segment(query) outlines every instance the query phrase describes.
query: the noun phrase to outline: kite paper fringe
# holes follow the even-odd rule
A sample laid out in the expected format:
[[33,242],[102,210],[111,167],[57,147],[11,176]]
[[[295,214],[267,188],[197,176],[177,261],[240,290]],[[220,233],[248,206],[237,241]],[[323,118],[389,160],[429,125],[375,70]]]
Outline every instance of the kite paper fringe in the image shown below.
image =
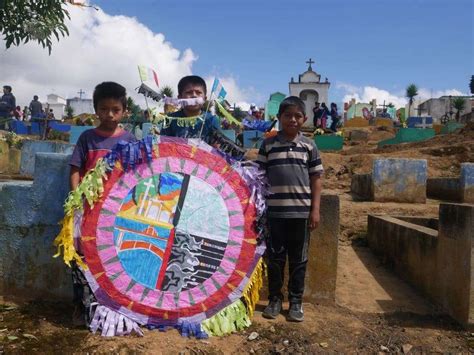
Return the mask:
[[72,214],[72,210],[83,210],[84,199],[88,202],[89,206],[93,208],[94,203],[99,199],[104,191],[104,187],[103,180],[108,178],[107,177],[108,164],[102,159],[100,159],[94,168],[87,172],[80,183],[75,190],[71,191],[67,197],[64,206],[65,214]]
[[201,323],[203,328],[209,335],[216,336],[223,336],[233,332],[240,331],[250,326],[251,322],[247,312],[247,310],[243,302],[239,299],[222,310],[210,318],[205,320]]
[[200,323],[196,323],[188,321],[182,321],[180,325],[176,326],[180,332],[182,336],[186,337],[190,337],[194,336],[197,339],[207,339],[209,336],[203,329],[202,325]]
[[[108,307],[103,305],[95,304],[94,315],[90,318],[93,318],[89,326],[91,331],[95,334],[97,331],[101,331],[101,335],[107,337],[128,335],[134,332],[140,336],[144,335],[139,325],[128,317],[111,309]],[[94,307],[94,304],[90,305]]]
[[167,97],[164,97],[163,101],[165,105],[166,104],[175,106],[179,108],[183,108],[187,106],[194,105],[201,105],[205,103],[204,99],[200,97],[196,98],[183,99]]
[[117,144],[104,158],[110,171],[112,169],[117,161],[120,161],[125,171],[132,170],[138,165],[145,162],[149,162],[152,160],[153,144],[153,136],[147,136],[141,140],[132,142],[120,141]]
[[260,298],[260,291],[263,285],[263,280],[266,273],[266,266],[262,258],[260,258],[244,291],[242,296],[245,302],[250,319],[253,315],[256,305]]
[[57,248],[57,253],[53,257],[55,258],[61,255],[61,250],[62,248],[63,258],[64,262],[71,268],[71,261],[75,261],[81,268],[87,269],[87,265],[83,261],[79,254],[77,252],[74,246],[74,218],[72,213],[68,213],[65,217],[61,223],[62,224],[62,228],[59,234],[55,239],[53,243]]

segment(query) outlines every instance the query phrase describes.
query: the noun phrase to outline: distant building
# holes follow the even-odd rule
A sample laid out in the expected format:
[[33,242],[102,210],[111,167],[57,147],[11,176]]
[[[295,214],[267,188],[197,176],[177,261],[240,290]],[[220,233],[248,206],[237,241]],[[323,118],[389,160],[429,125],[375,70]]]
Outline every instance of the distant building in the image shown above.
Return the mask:
[[[440,122],[442,117],[446,115],[453,118],[455,117],[457,110],[452,107],[452,101],[456,98],[453,96],[442,96],[439,98],[433,98],[425,101],[419,104],[415,110],[416,115],[421,116],[429,116],[433,117],[433,122]],[[464,110],[462,110],[460,115],[463,116],[472,113],[472,105],[474,101],[468,96],[463,96],[466,102],[465,103]]]
[[292,77],[289,86],[289,90],[290,96],[297,96],[305,103],[306,109],[306,116],[311,119],[306,120],[305,126],[313,126],[313,109],[315,106],[315,102],[325,103],[329,108],[330,104],[328,101],[328,92],[330,85],[330,83],[326,77],[324,81],[321,81],[321,75],[314,71],[311,64],[315,64],[311,59],[305,63],[308,63],[308,70],[299,75],[297,83]]
[[73,108],[73,115],[77,115],[85,113],[88,114],[94,114],[95,112],[93,105],[93,100],[91,99],[86,99],[75,97],[74,98],[68,99],[67,100],[67,105]]
[[43,103],[43,107],[45,107],[46,106],[47,110],[53,109],[53,112],[56,118],[59,119],[65,116],[65,109],[67,102],[64,98],[58,95],[54,94],[50,94],[48,95],[47,96],[47,101],[45,106]]

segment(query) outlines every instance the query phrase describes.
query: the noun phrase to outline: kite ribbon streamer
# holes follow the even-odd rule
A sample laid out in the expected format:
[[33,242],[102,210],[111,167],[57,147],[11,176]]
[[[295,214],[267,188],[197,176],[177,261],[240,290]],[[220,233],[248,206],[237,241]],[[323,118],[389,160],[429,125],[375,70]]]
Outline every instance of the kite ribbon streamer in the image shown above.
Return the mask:
[[240,126],[243,124],[231,115],[223,106],[221,106],[223,105],[216,100],[213,102],[215,102],[218,109],[221,113],[229,122],[229,123],[234,124]]

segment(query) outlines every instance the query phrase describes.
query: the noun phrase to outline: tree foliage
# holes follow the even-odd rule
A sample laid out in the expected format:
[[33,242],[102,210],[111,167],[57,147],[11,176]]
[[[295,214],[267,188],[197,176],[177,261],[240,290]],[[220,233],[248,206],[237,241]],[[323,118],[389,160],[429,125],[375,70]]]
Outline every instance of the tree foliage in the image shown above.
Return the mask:
[[456,121],[459,121],[461,111],[464,110],[465,105],[466,101],[463,97],[458,97],[454,98],[452,103],[454,108],[457,110],[455,118],[456,118]]
[[57,0],[0,0],[0,31],[5,41],[5,45],[7,49],[13,45],[17,46],[30,41],[36,41],[51,53],[53,35],[57,40],[61,37],[69,35],[65,22],[66,18],[70,18],[68,11],[66,9],[66,4],[73,1]]
[[411,107],[413,103],[414,99],[414,97],[418,95],[418,87],[414,84],[410,84],[406,89],[406,96],[409,100],[409,104],[408,113],[407,117],[409,117],[411,113]]
[[165,86],[160,90],[160,94],[167,97],[173,97],[174,95],[173,89],[169,86]]
[[471,76],[470,85],[470,92],[473,96],[474,94],[474,75]]

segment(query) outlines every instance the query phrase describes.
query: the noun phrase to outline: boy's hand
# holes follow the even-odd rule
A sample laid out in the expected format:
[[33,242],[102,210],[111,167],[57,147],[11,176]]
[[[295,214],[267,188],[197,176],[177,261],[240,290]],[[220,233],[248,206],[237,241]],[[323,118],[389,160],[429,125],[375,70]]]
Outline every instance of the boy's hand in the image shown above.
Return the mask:
[[312,210],[310,214],[309,223],[309,228],[311,231],[315,229],[319,226],[320,220],[320,214],[319,210]]

